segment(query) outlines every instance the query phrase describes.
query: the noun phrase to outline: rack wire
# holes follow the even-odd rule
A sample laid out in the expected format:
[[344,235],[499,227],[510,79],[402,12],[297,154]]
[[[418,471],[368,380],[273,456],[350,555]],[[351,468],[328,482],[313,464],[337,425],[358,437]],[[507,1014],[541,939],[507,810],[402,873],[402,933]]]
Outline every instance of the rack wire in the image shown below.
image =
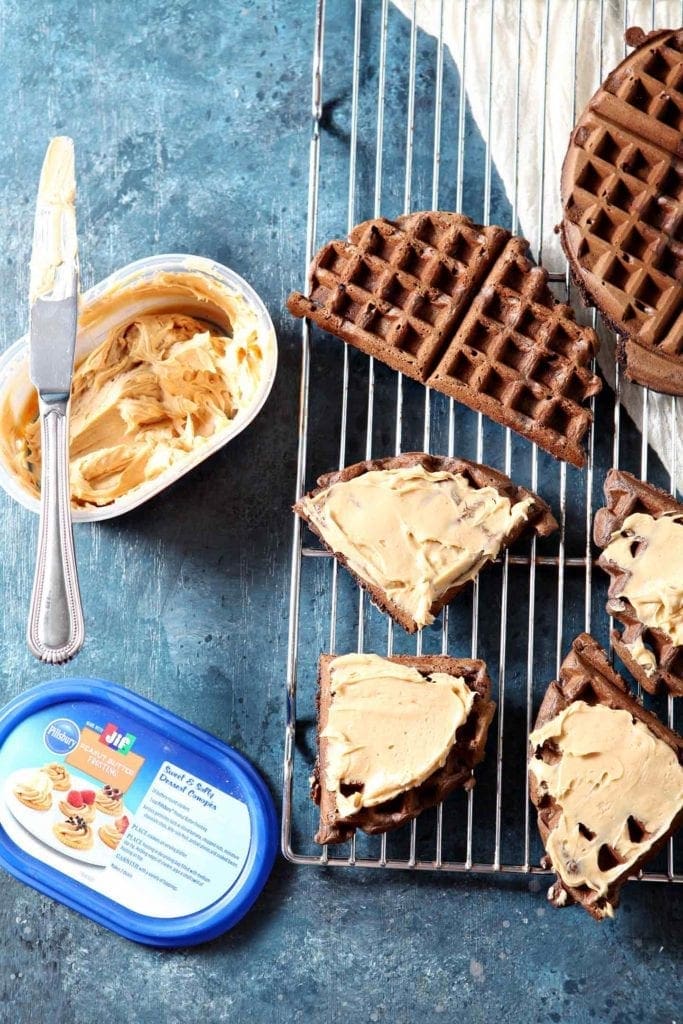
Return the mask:
[[[592,522],[606,468],[623,465],[647,479],[650,468],[661,486],[664,470],[649,448],[650,395],[642,390],[642,435],[621,412],[622,380],[617,366],[614,392],[590,399],[594,420],[587,439],[588,463],[583,473],[547,457],[532,444],[408,380],[343,345],[331,342],[304,321],[302,325],[296,495],[332,466],[413,449],[463,455],[495,465],[549,499],[559,514],[559,535],[518,546],[473,583],[470,601],[461,596],[430,629],[409,639],[374,607],[328,554],[316,546],[296,515],[293,522],[281,850],[295,864],[450,872],[547,873],[538,864],[542,851],[528,799],[527,747],[537,705],[550,679],[555,677],[572,636],[584,628],[606,643],[611,622],[604,611],[607,581],[593,571]],[[340,847],[316,847],[312,840],[318,816],[307,794],[315,756],[315,682],[318,653],[372,650],[380,654],[428,652],[485,657],[496,688],[498,711],[475,789],[454,796],[395,833],[376,837],[357,836]],[[349,6],[334,7],[334,0],[317,0],[314,31],[306,254],[306,269],[318,245],[345,225],[327,223],[335,204],[321,201],[321,191],[338,189],[347,164],[347,231],[359,220],[358,210],[372,193],[366,216],[388,215],[386,145],[396,143],[388,74],[400,14],[385,0],[354,0],[350,65],[340,68],[334,42]],[[412,0],[412,18],[402,37],[407,52],[402,209],[450,208],[474,215],[465,202],[468,189],[468,90],[486,89],[488,125],[476,175],[483,184],[483,222],[490,223],[496,182],[490,144],[494,98],[495,0],[489,2],[489,75],[485,83],[468,80],[468,23],[485,5],[460,0],[459,83],[449,70],[444,34],[445,1],[439,0],[439,36],[426,48],[417,24],[417,1]],[[538,215],[542,240],[546,190],[545,157],[549,71],[547,47],[554,0],[545,0],[542,39],[544,76],[539,91],[541,162]],[[416,109],[417,76],[426,77],[434,98],[430,121],[432,178],[415,188],[417,131],[424,126],[424,102]],[[682,883],[682,852],[674,840],[640,879]],[[524,147],[520,132],[522,21],[523,0],[518,0],[515,100],[515,153]],[[456,140],[453,174],[445,181],[444,122],[447,115]],[[327,28],[334,27],[331,97],[326,97],[323,69]],[[513,232],[519,225],[519,158],[517,154],[508,218]],[[576,68],[580,0],[561,12],[574,31],[573,72]],[[677,714],[672,698],[646,701],[674,727]],[[573,301],[569,273],[550,274],[559,299]],[[600,56],[596,84],[602,80],[604,5],[601,1],[597,45]],[[667,485],[676,494],[676,450],[670,453]],[[363,59],[369,36],[376,63],[370,75]],[[374,89],[376,106],[372,118],[360,98]],[[351,104],[338,124],[334,112],[345,93]],[[676,436],[677,399],[670,399],[671,435]],[[394,181],[389,202],[396,203],[398,190]],[[629,4],[624,4],[624,23],[629,24]],[[542,242],[532,251],[541,262]],[[571,123],[577,110],[575,86]],[[339,86],[345,70],[351,79]]]

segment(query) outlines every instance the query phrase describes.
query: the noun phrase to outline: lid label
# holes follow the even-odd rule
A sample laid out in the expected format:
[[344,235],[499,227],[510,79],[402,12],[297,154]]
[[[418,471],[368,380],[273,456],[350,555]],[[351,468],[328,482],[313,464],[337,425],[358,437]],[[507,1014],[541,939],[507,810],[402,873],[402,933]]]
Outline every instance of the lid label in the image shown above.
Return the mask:
[[252,820],[240,786],[220,761],[214,761],[133,716],[108,716],[96,702],[87,699],[40,709],[17,724],[0,747],[0,824],[6,835],[25,853],[63,874],[65,887],[72,878],[125,908],[152,919],[181,918],[204,910],[226,895],[238,880],[248,860],[252,841]]
[[[89,774],[99,781],[110,783],[123,792],[130,788],[146,758],[129,752],[136,737],[129,735],[125,737],[109,724],[99,734],[89,727],[82,728],[79,744],[65,757],[66,763]],[[117,737],[121,737],[121,742],[125,749],[117,745]]]
[[[185,772],[178,766],[167,761],[161,768],[138,808],[133,822],[125,834],[111,863],[111,872],[121,877],[119,901],[127,905],[125,893],[134,896],[144,884],[146,912],[156,917],[173,917],[192,913],[213,902],[235,881],[243,866],[249,849],[250,827],[248,811],[243,803]],[[229,832],[219,827],[227,819],[231,820]]]

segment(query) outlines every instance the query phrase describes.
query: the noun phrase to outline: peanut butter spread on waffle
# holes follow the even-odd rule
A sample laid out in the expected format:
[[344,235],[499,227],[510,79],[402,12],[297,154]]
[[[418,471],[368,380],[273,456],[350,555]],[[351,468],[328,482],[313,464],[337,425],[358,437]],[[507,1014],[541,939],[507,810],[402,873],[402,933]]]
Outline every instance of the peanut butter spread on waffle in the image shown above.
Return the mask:
[[631,643],[625,643],[625,646],[631,656],[643,669],[648,676],[652,676],[657,671],[657,660],[654,654],[645,645],[641,634]]
[[444,765],[456,738],[456,732],[467,720],[475,695],[462,678],[438,672],[425,677],[413,666],[395,663],[374,654],[351,654],[336,658],[330,666],[331,700],[327,724],[321,735],[327,740],[325,783],[328,790],[335,793],[337,813],[341,818],[351,815],[361,808],[379,805],[422,783]]
[[[161,295],[179,279],[188,292],[188,307],[194,310],[204,301],[209,317],[220,299],[230,310],[230,322],[222,325],[179,311],[141,313],[115,325],[75,369],[72,387],[70,431],[70,477],[72,502],[76,507],[106,505],[187,458],[250,404],[262,379],[264,356],[256,314],[240,295],[219,295],[190,275],[159,274],[155,290]],[[36,393],[17,411],[8,393],[0,411],[0,435],[13,471],[34,494],[39,492],[41,452]],[[80,318],[80,330],[98,332],[102,321],[115,319],[121,296],[107,293]],[[129,283],[122,292],[126,299],[148,304],[155,299],[154,279]]]
[[[545,759],[533,758],[528,765],[542,790],[558,804],[559,817],[549,833],[546,848],[555,869],[565,883],[573,887],[584,886],[600,895],[666,833],[683,805],[683,769],[674,750],[626,710],[588,704],[580,700],[571,703],[555,717],[531,734],[530,741],[537,748],[547,743],[554,756]],[[607,903],[606,913],[611,917],[614,909]]]
[[435,621],[429,608],[451,588],[473,579],[487,562],[496,558],[514,528],[527,519],[534,498],[527,497],[514,505],[493,487],[474,488],[463,475],[444,471],[430,472],[420,465],[398,469],[371,471],[353,479],[338,482],[301,501],[302,509],[334,553],[343,555],[352,571],[369,583],[380,588],[421,627]]
[[[678,646],[683,645],[683,517],[679,514],[664,514],[656,518],[644,513],[634,513],[626,518],[622,528],[614,533],[602,557],[624,570],[624,582],[618,596],[628,599],[640,621],[646,626],[662,630]],[[641,665],[649,664],[647,648],[642,653],[638,648],[631,653]]]

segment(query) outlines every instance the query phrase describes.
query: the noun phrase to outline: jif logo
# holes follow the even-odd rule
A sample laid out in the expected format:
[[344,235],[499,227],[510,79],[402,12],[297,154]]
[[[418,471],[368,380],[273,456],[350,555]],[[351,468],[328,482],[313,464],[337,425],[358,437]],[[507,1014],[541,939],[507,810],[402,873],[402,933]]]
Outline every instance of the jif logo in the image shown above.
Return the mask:
[[108,723],[103,729],[100,738],[100,742],[112,748],[122,755],[127,754],[133,746],[136,737],[130,733],[122,733],[114,723]]

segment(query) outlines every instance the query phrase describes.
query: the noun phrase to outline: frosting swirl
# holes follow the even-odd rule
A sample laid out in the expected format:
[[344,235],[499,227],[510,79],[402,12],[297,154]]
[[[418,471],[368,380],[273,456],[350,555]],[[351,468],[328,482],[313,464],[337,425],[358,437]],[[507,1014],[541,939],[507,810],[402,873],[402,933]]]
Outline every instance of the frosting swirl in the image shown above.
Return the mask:
[[77,816],[81,818],[87,823],[92,823],[95,819],[95,806],[84,804],[82,807],[76,808],[70,804],[65,800],[61,800],[58,805],[60,812],[67,818],[73,816]]
[[115,824],[106,824],[99,828],[98,833],[100,840],[108,847],[115,850],[121,841],[123,834],[116,826]]
[[80,850],[88,850],[92,848],[93,844],[93,834],[91,829],[81,816],[72,816],[65,821],[56,823],[53,827],[53,834],[61,843],[70,848]]
[[38,770],[18,782],[14,787],[13,792],[17,799],[26,806],[36,810],[48,810],[52,805],[52,796],[53,784],[48,774],[42,770]]
[[119,790],[107,785],[97,793],[95,800],[95,807],[103,813],[113,816],[123,814],[123,795]]
[[66,768],[61,764],[54,762],[44,766],[41,770],[45,772],[51,780],[55,790],[60,791],[68,791],[71,785],[71,780],[70,775]]

